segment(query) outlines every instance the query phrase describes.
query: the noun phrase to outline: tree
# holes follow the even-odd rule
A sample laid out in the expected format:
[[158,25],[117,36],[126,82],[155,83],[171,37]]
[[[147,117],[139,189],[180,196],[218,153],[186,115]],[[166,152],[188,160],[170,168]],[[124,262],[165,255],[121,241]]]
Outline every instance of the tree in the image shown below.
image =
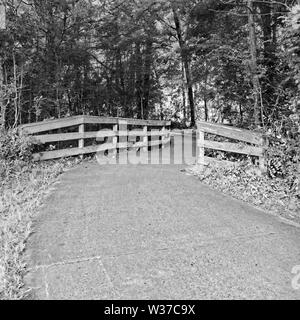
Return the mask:
[[80,114],[142,118],[178,118],[182,125],[188,121],[193,126],[198,118],[211,121],[228,122],[246,127],[263,125],[267,128],[283,117],[289,117],[295,113],[297,97],[298,75],[297,51],[299,46],[296,19],[292,14],[294,1],[210,0],[167,1],[161,0],[121,0],[103,1],[81,0],[26,0],[6,0],[6,30],[0,31],[1,87],[1,112],[5,117],[7,126],[15,126],[23,123]]
[[186,40],[184,39],[183,34],[181,23],[179,15],[179,9],[175,2],[171,2],[172,10],[174,18],[174,22],[176,30],[178,40],[180,48],[182,63],[183,67],[184,75],[186,82],[190,112],[191,120],[191,127],[195,127],[195,113],[194,96],[192,82],[190,66],[190,61],[189,52],[186,44]]
[[247,4],[248,8],[248,13],[249,35],[249,45],[251,57],[250,67],[251,69],[251,76],[253,85],[254,107],[253,105],[254,113],[254,119],[256,127],[261,125],[259,108],[260,97],[260,92],[261,92],[258,74],[257,57],[256,33],[255,29],[254,18],[254,9],[253,2],[252,0],[248,0]]

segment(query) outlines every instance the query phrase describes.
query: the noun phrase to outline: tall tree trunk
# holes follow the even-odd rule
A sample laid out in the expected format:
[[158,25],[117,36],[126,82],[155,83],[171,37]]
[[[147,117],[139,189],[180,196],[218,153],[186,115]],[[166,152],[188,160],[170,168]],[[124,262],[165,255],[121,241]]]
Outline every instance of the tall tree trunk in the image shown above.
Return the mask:
[[13,57],[13,76],[14,82],[13,80],[14,86],[14,112],[15,118],[14,123],[14,127],[16,127],[18,123],[19,114],[18,101],[18,90],[17,75],[17,71],[16,58],[15,53],[14,51],[12,55]]
[[206,94],[204,97],[204,102],[205,116],[205,121],[208,121],[209,116],[208,115],[208,108]]
[[145,62],[144,72],[143,91],[143,102],[142,100],[143,108],[143,113],[144,119],[148,119],[149,113],[149,101],[151,85],[151,80],[153,53],[153,43],[151,39],[148,39],[147,44],[146,42]]
[[186,98],[187,88],[185,78],[185,73],[183,63],[182,65],[182,87],[181,85],[182,95],[183,111],[184,123],[186,123],[187,117],[186,102]]
[[254,11],[253,0],[248,0],[248,15],[249,37],[249,44],[251,59],[250,67],[253,86],[254,104],[254,121],[256,126],[259,127],[261,123],[259,114],[260,114],[259,98],[260,96],[260,86],[258,74],[257,61],[257,54],[256,37],[255,30],[254,15]]
[[117,83],[118,81],[118,89],[120,97],[120,103],[121,107],[125,109],[126,107],[126,101],[125,84],[124,73],[124,69],[122,61],[122,57],[121,50],[118,48],[116,52],[116,67],[117,65],[116,71],[116,77],[118,78]]
[[262,95],[264,103],[271,112],[275,111],[275,115],[277,110],[272,110],[275,103],[276,97],[274,82],[275,79],[276,67],[276,17],[274,17],[275,21],[273,21],[272,16],[272,5],[270,0],[266,0],[263,2],[259,3],[260,12],[261,16],[262,23],[263,39],[263,63],[266,70],[266,75],[265,79],[262,83]]
[[143,82],[142,74],[143,68],[143,61],[141,51],[141,47],[140,43],[136,42],[135,53],[135,62],[136,60],[135,71],[136,75],[135,94],[136,101],[137,117],[142,120],[144,114],[143,109],[143,104],[142,102],[143,98],[143,94],[142,90]]
[[192,84],[192,80],[190,68],[190,64],[186,46],[185,42],[183,38],[182,33],[181,23],[178,14],[176,6],[172,3],[172,8],[174,20],[175,25],[178,39],[181,52],[181,56],[185,72],[186,81],[188,94],[189,105],[190,109],[191,121],[191,127],[195,126],[195,112],[194,97]]
[[207,98],[207,88],[208,76],[208,72],[205,73],[204,90],[204,101],[205,117],[205,121],[208,121],[209,119],[208,109]]

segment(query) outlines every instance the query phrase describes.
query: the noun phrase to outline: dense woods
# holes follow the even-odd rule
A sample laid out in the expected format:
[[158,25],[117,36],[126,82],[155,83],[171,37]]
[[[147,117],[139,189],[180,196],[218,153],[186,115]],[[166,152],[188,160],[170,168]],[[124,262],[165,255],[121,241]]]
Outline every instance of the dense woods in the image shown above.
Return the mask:
[[285,126],[287,131],[298,126],[300,71],[299,59],[300,5],[296,0],[264,1],[240,0],[178,0],[174,1],[158,0],[109,0],[1,0],[0,59],[0,101],[2,122],[8,127],[41,120],[80,114],[160,119],[170,118],[184,126],[195,126],[195,119],[232,123],[239,126],[256,127]]
[[265,137],[267,175],[257,171],[250,157],[219,151],[214,156],[226,161],[230,156],[240,164],[233,169],[214,168],[198,171],[197,166],[190,171],[212,187],[271,212],[300,221],[300,128],[299,124],[300,94],[300,0],[61,0],[0,0],[0,299],[20,299],[26,295],[23,277],[27,269],[22,256],[30,232],[32,217],[51,182],[66,169],[78,163],[79,159],[34,163],[31,158],[37,144],[30,137],[20,134],[19,125],[34,122],[77,115],[86,115],[150,119],[172,120],[173,125],[180,128],[195,127],[197,120],[222,123],[258,131]]

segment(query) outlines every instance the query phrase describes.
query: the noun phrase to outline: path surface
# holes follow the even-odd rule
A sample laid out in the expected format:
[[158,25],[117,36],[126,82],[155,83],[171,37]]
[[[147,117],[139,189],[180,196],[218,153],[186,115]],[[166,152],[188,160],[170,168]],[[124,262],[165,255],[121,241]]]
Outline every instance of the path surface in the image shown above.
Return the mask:
[[293,290],[291,284],[293,267],[300,264],[300,228],[285,224],[273,217],[210,189],[196,179],[181,172],[182,167],[174,165],[101,166],[90,162],[64,174],[55,190],[47,200],[35,224],[35,232],[30,240],[28,253],[32,270],[27,277],[27,284],[34,289],[32,298],[41,299],[244,299],[300,299],[300,291]]

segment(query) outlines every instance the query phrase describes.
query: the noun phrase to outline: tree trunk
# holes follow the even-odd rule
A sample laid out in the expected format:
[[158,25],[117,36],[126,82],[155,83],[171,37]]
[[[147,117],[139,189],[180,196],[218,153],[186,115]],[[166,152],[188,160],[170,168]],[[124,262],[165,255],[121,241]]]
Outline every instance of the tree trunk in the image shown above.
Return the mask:
[[143,82],[142,74],[143,68],[143,61],[141,51],[141,47],[140,43],[136,42],[135,55],[135,59],[136,63],[135,70],[136,75],[135,94],[136,101],[137,117],[142,120],[144,114],[143,109],[143,102],[142,104],[143,98],[143,94],[142,90]]
[[208,121],[209,119],[208,109],[207,98],[207,88],[208,76],[208,72],[205,73],[204,90],[204,101],[205,117],[205,121]]
[[19,115],[18,95],[18,89],[17,76],[17,72],[16,57],[14,51],[12,55],[13,57],[13,76],[14,82],[13,80],[14,86],[14,113],[15,117],[14,122],[14,127],[16,127],[18,123]]
[[208,112],[207,99],[205,95],[204,99],[204,103],[205,113],[205,121],[208,121],[209,116],[208,118]]
[[277,20],[276,16],[274,17],[275,21],[272,21],[272,5],[269,0],[265,0],[267,1],[259,3],[260,12],[261,16],[262,23],[263,39],[263,64],[266,70],[266,75],[265,79],[262,83],[262,95],[264,103],[269,110],[272,112],[275,110],[272,110],[275,103],[276,97],[274,82],[276,70],[276,20]]
[[143,92],[143,102],[142,100],[143,108],[143,119],[148,119],[149,113],[149,101],[151,85],[151,73],[152,69],[153,47],[153,43],[151,39],[149,39],[146,44],[145,63],[144,71]]
[[186,81],[188,94],[188,98],[190,110],[191,118],[191,127],[195,126],[195,112],[194,97],[192,84],[192,80],[188,55],[186,45],[182,35],[182,32],[180,20],[178,14],[177,9],[173,3],[172,4],[172,8],[174,20],[175,25],[178,39],[180,48],[181,50],[181,55],[182,61],[184,68]]
[[120,50],[118,47],[116,54],[116,64],[117,66],[116,70],[116,75],[118,78],[118,86],[120,97],[120,103],[121,107],[125,109],[126,107],[126,96],[125,89],[124,70],[122,60],[122,55]]
[[182,63],[182,95],[183,111],[184,122],[185,124],[187,119],[186,104],[186,90],[187,92],[186,87],[185,76],[184,67]]
[[251,59],[250,67],[253,86],[254,104],[254,122],[257,127],[259,127],[261,123],[259,114],[260,114],[259,98],[260,96],[260,86],[258,74],[257,63],[257,54],[256,37],[255,30],[254,15],[254,11],[253,0],[248,0],[248,14],[249,36],[249,44]]

